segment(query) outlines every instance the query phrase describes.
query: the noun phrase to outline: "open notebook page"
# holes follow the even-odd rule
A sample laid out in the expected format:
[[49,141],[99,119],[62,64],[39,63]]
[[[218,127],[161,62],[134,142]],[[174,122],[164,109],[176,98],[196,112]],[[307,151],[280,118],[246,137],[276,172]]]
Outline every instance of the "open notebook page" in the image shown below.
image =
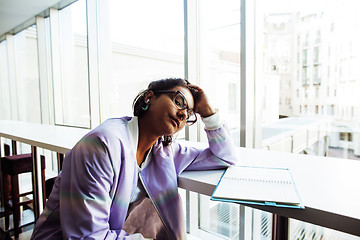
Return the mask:
[[302,205],[297,192],[295,184],[292,178],[290,171],[287,169],[267,168],[231,166],[225,172],[212,196],[212,200],[218,200],[225,199],[239,201],[261,203],[265,204],[272,203],[290,205]]

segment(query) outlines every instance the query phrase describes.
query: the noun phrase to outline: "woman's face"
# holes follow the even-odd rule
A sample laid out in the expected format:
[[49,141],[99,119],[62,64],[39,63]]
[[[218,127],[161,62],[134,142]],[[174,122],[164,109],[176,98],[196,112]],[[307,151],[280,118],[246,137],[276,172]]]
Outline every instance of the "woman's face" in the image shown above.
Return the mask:
[[[179,131],[184,127],[186,123],[187,113],[187,108],[183,109],[179,109],[176,105],[174,101],[175,93],[162,93],[158,95],[151,93],[144,98],[150,100],[150,106],[146,115],[150,118],[151,122],[148,122],[148,126],[154,130],[159,136],[167,135],[171,135]],[[175,87],[166,91],[180,91],[185,98],[188,108],[193,109],[194,107],[194,101],[191,92],[187,88],[181,87]]]

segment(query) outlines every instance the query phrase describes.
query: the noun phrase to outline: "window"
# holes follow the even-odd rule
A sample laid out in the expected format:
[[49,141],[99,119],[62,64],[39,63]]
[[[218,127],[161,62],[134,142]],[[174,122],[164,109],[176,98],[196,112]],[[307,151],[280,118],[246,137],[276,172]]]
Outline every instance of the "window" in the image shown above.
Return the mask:
[[321,43],[321,32],[322,31],[318,30],[316,36],[316,42],[314,43],[319,44]]
[[12,93],[18,98],[11,103],[17,103],[17,105],[12,105],[12,111],[17,111],[19,115],[17,119],[12,119],[15,120],[25,121],[41,123],[40,104],[39,79],[38,64],[37,37],[37,30],[36,26],[32,26],[13,36],[14,43],[13,45],[14,49],[10,49],[15,58],[11,66],[15,71],[14,78],[10,78],[10,81],[13,81],[13,86],[16,90]]
[[319,53],[320,55],[320,48],[321,47],[317,46],[315,47],[314,47],[313,51],[314,57],[313,62],[314,60],[314,64],[318,64],[320,60]]
[[[107,118],[128,115],[132,116],[132,102],[141,89],[145,89],[150,81],[170,77],[184,78],[184,9],[182,1],[172,1],[162,0],[148,1],[144,0],[124,1],[111,0],[108,4],[108,12],[104,13],[100,28],[100,33],[108,35],[106,45],[102,47],[104,56],[101,60],[101,106],[101,121],[105,121]],[[100,34],[99,39],[103,38]]]
[[[239,145],[240,133],[240,1],[236,0],[222,2],[214,0],[200,0],[197,5],[197,13],[188,17],[194,21],[189,21],[188,25],[189,37],[189,49],[198,46],[198,63],[200,63],[197,74],[190,69],[195,69],[197,62],[193,59],[189,59],[189,80],[196,82],[206,90],[208,95],[213,97],[210,100],[214,107],[219,108],[229,127],[235,143]],[[208,197],[200,195],[200,210],[199,214],[200,220],[198,227],[206,232],[212,232],[233,239],[239,239],[239,206],[236,204],[227,204],[210,201]],[[189,12],[196,8],[188,0],[189,8]],[[205,135],[201,132],[200,141],[207,141]],[[189,57],[196,56],[193,51],[188,51]],[[198,26],[194,25],[196,21],[200,22]],[[207,236],[202,238],[210,239]],[[193,19],[197,16],[197,20]]]
[[315,88],[315,98],[319,98],[319,94],[320,90],[319,88]]
[[302,84],[305,85],[309,85],[310,82],[309,71],[308,67],[304,66],[302,70]]
[[11,119],[11,108],[9,79],[8,66],[7,44],[7,40],[3,40],[5,41],[0,42],[0,94],[0,119],[8,120]]
[[58,24],[52,24],[51,33],[60,37],[57,39],[53,36],[52,43],[53,70],[55,113],[55,122],[56,124],[90,128],[89,84],[88,73],[88,58],[87,37],[86,0],[80,0],[67,7],[49,16],[55,23],[54,19],[58,19]]
[[[310,39],[310,35],[308,31],[305,36],[305,40],[304,45],[305,47],[309,46]],[[307,20],[306,22],[308,22]]]
[[309,50],[305,49],[303,51],[303,66],[307,66],[308,64],[308,51]]
[[[290,96],[292,106],[289,110],[287,121],[296,121],[300,125],[292,127],[292,131],[300,133],[300,127],[311,127],[299,123],[305,119],[298,116],[298,111],[308,119],[317,123],[324,128],[326,133],[317,134],[316,138],[308,139],[303,150],[310,154],[324,156],[326,153],[322,144],[326,138],[327,143],[325,147],[328,151],[328,156],[338,156],[359,159],[360,152],[353,136],[357,123],[352,117],[358,110],[359,106],[350,107],[354,101],[354,86],[360,82],[358,74],[353,74],[357,60],[359,52],[350,49],[358,49],[360,34],[354,30],[353,25],[360,23],[360,17],[354,7],[357,1],[347,1],[343,3],[330,3],[326,1],[317,1],[316,8],[312,2],[292,1],[292,8],[284,8],[280,1],[275,0],[270,2],[262,1],[261,9],[265,10],[264,12],[256,10],[258,17],[257,21],[263,23],[260,27],[262,34],[257,34],[255,42],[263,44],[262,56],[266,56],[269,52],[274,50],[269,48],[269,42],[273,39],[283,40],[285,33],[292,37],[290,42],[296,42],[290,52],[290,66],[297,66],[292,69],[292,77],[288,79],[286,74],[277,71],[271,74],[281,80],[280,86],[290,79],[293,92]],[[290,220],[289,239],[318,238],[328,238],[351,239],[336,232],[296,221]],[[290,21],[282,19],[278,24],[283,25],[290,31],[286,33],[272,27],[267,17],[280,12],[287,12],[292,16]],[[255,126],[265,131],[266,127],[277,121],[273,119],[282,113],[275,110],[272,117],[262,117],[262,125]],[[271,96],[275,99],[286,99],[288,93],[279,91],[273,96],[264,94],[264,99],[255,98],[255,101],[272,102]],[[257,76],[266,76],[262,69],[261,61],[255,61],[259,64],[255,67]],[[289,148],[275,149],[282,151],[290,151],[299,150],[294,140]],[[285,44],[282,49],[275,49],[279,54],[287,48]],[[265,67],[270,62],[264,57],[263,63]],[[299,67],[299,52],[301,56],[301,64]],[[298,89],[305,94],[299,96]],[[327,97],[323,98],[321,93],[326,93]],[[301,38],[304,45],[299,44]],[[282,58],[277,61],[286,60]],[[299,72],[301,76],[299,83]],[[292,136],[289,132],[288,138]],[[272,39],[268,40],[271,34]],[[322,58],[327,55],[327,59]]]
[[350,132],[341,132],[339,133],[340,137],[340,140],[351,142],[353,141],[353,134]]

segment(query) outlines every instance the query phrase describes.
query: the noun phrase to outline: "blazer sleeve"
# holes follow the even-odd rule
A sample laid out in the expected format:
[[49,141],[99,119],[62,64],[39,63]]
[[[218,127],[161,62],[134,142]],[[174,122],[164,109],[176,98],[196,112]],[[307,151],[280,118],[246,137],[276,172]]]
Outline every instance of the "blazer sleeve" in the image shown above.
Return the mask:
[[64,239],[108,239],[106,240],[122,239],[133,240],[144,239],[141,234],[128,235],[124,230],[111,230],[109,226],[110,207],[112,202],[110,195],[110,190],[113,182],[114,172],[112,164],[106,147],[102,141],[96,137],[88,136],[82,140],[72,149],[70,161],[64,161],[60,192],[60,215],[62,231]]
[[224,168],[230,165],[235,165],[238,161],[237,154],[227,127],[225,122],[221,127],[217,129],[213,130],[205,130],[208,140],[208,146],[202,144],[190,142],[178,143],[174,143],[171,145],[173,149],[175,166],[178,175],[185,170],[206,170],[219,169]]

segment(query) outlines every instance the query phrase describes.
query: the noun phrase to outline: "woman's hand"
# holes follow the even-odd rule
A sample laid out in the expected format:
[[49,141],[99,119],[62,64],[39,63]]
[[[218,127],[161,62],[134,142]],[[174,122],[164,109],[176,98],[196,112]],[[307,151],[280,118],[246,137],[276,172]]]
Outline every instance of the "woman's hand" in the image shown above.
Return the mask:
[[208,117],[216,113],[216,112],[210,105],[206,95],[203,90],[199,87],[195,85],[190,84],[189,87],[196,90],[197,92],[198,93],[194,96],[196,104],[194,107],[194,108],[195,113],[199,113],[202,118]]

